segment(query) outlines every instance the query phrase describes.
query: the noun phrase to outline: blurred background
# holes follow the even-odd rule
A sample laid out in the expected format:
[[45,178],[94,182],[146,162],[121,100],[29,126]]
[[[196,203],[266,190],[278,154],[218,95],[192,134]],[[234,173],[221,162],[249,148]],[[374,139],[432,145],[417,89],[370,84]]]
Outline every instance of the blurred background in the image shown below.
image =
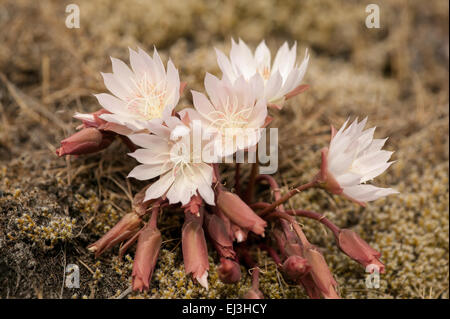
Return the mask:
[[[449,298],[449,259],[448,248],[449,224],[448,195],[449,37],[448,0],[341,1],[331,0],[244,0],[124,1],[102,0],[50,1],[0,0],[0,298],[107,298],[118,296],[129,287],[133,252],[119,261],[116,248],[97,260],[87,253],[86,246],[106,232],[130,207],[129,196],[143,185],[125,178],[135,163],[126,154],[126,149],[118,142],[100,154],[76,158],[59,158],[54,154],[60,140],[75,132],[77,121],[70,118],[75,111],[90,112],[100,108],[93,94],[106,91],[100,73],[111,71],[109,55],[128,62],[128,47],[152,51],[155,45],[165,61],[171,57],[188,87],[179,107],[191,105],[190,89],[202,91],[205,71],[220,76],[213,47],[229,52],[232,37],[241,38],[253,48],[264,38],[273,54],[285,40],[291,45],[297,40],[299,60],[307,47],[312,56],[304,82],[311,86],[308,91],[289,101],[282,111],[275,112],[272,127],[280,127],[279,170],[276,176],[285,189],[310,178],[318,167],[320,150],[329,140],[329,125],[341,126],[347,117],[369,117],[369,126],[377,126],[376,137],[390,136],[386,149],[395,151],[393,158],[397,162],[374,183],[378,185],[390,185],[402,193],[372,203],[365,209],[316,189],[302,193],[289,203],[294,207],[320,211],[341,227],[352,228],[381,252],[387,267],[379,289],[367,289],[364,269],[338,252],[329,233],[314,224],[301,220],[306,233],[313,243],[321,247],[345,298]],[[165,213],[160,226],[165,240],[149,293],[132,293],[124,296],[138,298],[232,298],[242,295],[251,284],[246,272],[238,285],[228,286],[219,282],[215,270],[217,256],[211,251],[210,291],[200,289],[185,277],[180,251],[180,214]],[[284,281],[273,263],[263,252],[255,251],[255,255],[264,267],[261,290],[267,298],[305,298],[303,290]],[[80,289],[64,288],[64,270],[67,264],[78,264],[81,274]],[[380,7],[380,28],[367,29],[365,8],[371,2]],[[76,3],[80,10],[80,28],[66,28],[66,5]]]

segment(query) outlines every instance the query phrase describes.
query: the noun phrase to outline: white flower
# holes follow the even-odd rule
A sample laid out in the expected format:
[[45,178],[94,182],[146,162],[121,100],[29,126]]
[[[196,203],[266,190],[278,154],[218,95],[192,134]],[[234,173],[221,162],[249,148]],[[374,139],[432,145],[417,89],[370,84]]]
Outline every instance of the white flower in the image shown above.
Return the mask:
[[[197,154],[195,146],[191,146],[195,134],[191,122],[186,116],[183,121],[175,117],[168,117],[163,124],[149,123],[148,127],[151,134],[141,133],[128,136],[133,143],[144,148],[129,154],[142,164],[137,166],[129,173],[128,177],[133,177],[140,180],[147,180],[160,176],[159,180],[153,183],[146,191],[145,200],[155,199],[165,195],[171,204],[179,202],[185,205],[189,202],[192,196],[198,193],[209,205],[214,205],[214,193],[211,187],[213,179],[213,170],[212,166],[202,161],[201,154]],[[208,147],[208,141],[202,140],[201,151]]]
[[207,73],[205,77],[205,88],[208,95],[209,99],[203,94],[192,90],[193,100],[195,110],[187,108],[180,112],[180,114],[188,113],[191,119],[200,119],[203,123],[205,130],[215,134],[215,146],[218,156],[227,156],[232,154],[239,150],[244,150],[255,146],[258,142],[261,136],[261,128],[265,126],[267,115],[267,107],[265,99],[259,96],[263,89],[263,83],[259,77],[253,77],[250,81],[246,81],[243,77],[238,78],[233,84],[225,79],[221,81],[213,75]]
[[300,65],[296,65],[297,51],[296,42],[290,50],[286,41],[278,51],[271,67],[271,54],[264,40],[258,45],[254,55],[245,43],[240,38],[238,45],[232,38],[232,46],[229,59],[220,50],[216,49],[217,58],[218,64],[224,76],[232,82],[236,81],[242,75],[247,81],[256,74],[260,75],[264,82],[265,92],[265,97],[269,104],[276,106],[280,108],[286,98],[294,96],[302,91],[300,84],[305,74],[309,60],[309,56],[306,50],[304,59]]
[[356,120],[346,128],[348,119],[337,133],[332,127],[332,138],[328,149],[323,150],[322,155],[322,179],[330,191],[336,194],[342,194],[355,201],[361,204],[365,202],[372,201],[385,196],[399,192],[391,188],[382,188],[371,185],[363,184],[376,177],[384,172],[393,162],[388,162],[393,152],[381,150],[387,139],[373,139],[375,128],[363,130],[368,118],[366,118],[360,122]]
[[103,93],[95,95],[102,107],[113,114],[104,114],[100,116],[104,120],[126,126],[135,132],[149,129],[147,125],[149,121],[155,121],[160,123],[162,119],[171,116],[172,111],[177,104],[179,99],[180,81],[178,72],[170,59],[167,64],[167,72],[155,48],[152,59],[146,52],[139,48],[137,53],[130,48],[130,59],[131,69],[122,61],[111,57],[113,73],[102,73],[105,85],[113,95]]

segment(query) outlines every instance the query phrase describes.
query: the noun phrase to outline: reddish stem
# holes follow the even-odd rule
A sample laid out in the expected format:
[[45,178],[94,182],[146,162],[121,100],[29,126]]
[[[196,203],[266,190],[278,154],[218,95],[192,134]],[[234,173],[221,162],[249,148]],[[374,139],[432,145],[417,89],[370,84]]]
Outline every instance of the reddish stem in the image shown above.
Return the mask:
[[269,215],[265,217],[266,219],[279,218],[283,219],[287,221],[291,224],[300,240],[303,246],[306,247],[310,245],[310,244],[302,230],[294,218],[290,215],[285,212],[277,211],[270,213]]
[[256,162],[252,164],[252,165],[249,182],[246,193],[245,200],[247,203],[251,203],[253,202],[255,186],[255,182],[257,177],[259,168],[259,164],[257,160],[256,161]]
[[156,228],[157,226],[157,219],[159,212],[161,206],[159,205],[152,207],[152,214],[148,223],[148,226],[152,228]]
[[280,266],[282,263],[281,259],[275,250],[275,249],[265,244],[260,244],[260,248],[267,251],[267,252],[272,259],[273,259],[277,266]]
[[235,170],[235,184],[234,186],[236,194],[239,196],[241,195],[240,182],[240,173],[241,169],[240,163],[236,163]]
[[255,291],[259,290],[259,277],[260,271],[259,267],[255,266],[253,269],[252,274],[252,287]]
[[[264,180],[268,182],[271,189],[274,195],[275,201],[280,200],[281,196],[281,189],[280,189],[278,184],[274,178],[272,176],[263,174],[257,177],[257,181],[261,181]],[[283,231],[287,239],[292,240],[295,235],[290,227],[288,222],[286,220],[282,219],[280,222]],[[259,203],[256,209],[262,209],[266,208],[270,206],[270,204],[264,203]],[[278,206],[278,211],[285,211],[283,203]]]
[[242,244],[236,248],[236,251],[240,260],[242,260],[246,267],[250,269],[256,267],[257,265],[256,263],[251,256],[246,246]]
[[316,212],[304,210],[290,210],[285,212],[288,213],[286,214],[304,217],[316,220],[323,224],[324,225],[331,230],[336,238],[339,236],[340,228],[333,223],[324,216],[321,214]]
[[295,195],[309,188],[315,187],[317,184],[317,180],[315,177],[313,180],[305,184],[299,186],[293,189],[283,196],[258,213],[260,216],[264,216],[269,213],[273,211],[278,206],[282,204],[288,200]]
[[249,207],[253,209],[263,209],[270,206],[270,204],[265,202],[255,202],[257,203],[250,204]]
[[278,200],[281,196],[281,192],[278,184],[274,178],[272,176],[263,174],[261,175],[260,175],[256,178],[256,182],[260,182],[260,181],[264,180],[268,182],[271,189],[273,191],[275,200]]

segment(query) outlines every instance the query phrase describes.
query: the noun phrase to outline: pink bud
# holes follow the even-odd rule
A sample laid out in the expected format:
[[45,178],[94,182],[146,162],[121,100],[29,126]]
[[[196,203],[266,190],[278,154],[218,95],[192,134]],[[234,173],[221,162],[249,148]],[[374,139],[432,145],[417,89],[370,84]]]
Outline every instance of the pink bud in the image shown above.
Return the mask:
[[230,284],[237,283],[241,278],[241,272],[239,264],[232,260],[227,258],[221,258],[221,262],[217,270],[218,270],[218,274],[219,278],[223,283]]
[[132,275],[133,281],[133,290],[138,290],[140,291],[149,289],[149,280],[151,279],[158,256],[162,241],[161,234],[157,228],[149,223],[143,230],[139,236],[133,267]]
[[262,293],[259,289],[259,277],[260,269],[257,267],[253,269],[252,274],[252,284],[251,289],[242,297],[245,299],[264,299],[264,295]]
[[141,218],[133,212],[127,214],[111,229],[102,237],[94,243],[88,246],[88,250],[95,253],[95,257],[97,257],[107,250],[112,247],[118,243],[123,241],[133,236],[138,230],[141,222]]
[[209,267],[208,254],[206,242],[203,229],[202,229],[204,209],[200,208],[199,217],[189,212],[185,214],[185,221],[182,230],[182,251],[186,274],[192,273],[193,278],[197,280],[204,288],[208,289],[208,284],[207,280]]
[[323,256],[317,249],[311,245],[304,248],[304,256],[308,262],[311,267],[310,273],[314,281],[318,288],[321,292],[324,297],[328,299],[335,299],[339,298],[339,297],[335,289],[337,284],[333,277]]
[[301,256],[302,254],[302,249],[297,237],[289,236],[292,234],[288,233],[289,237],[290,238],[287,238],[286,233],[284,233],[281,229],[275,228],[272,233],[280,251],[283,255],[290,256],[296,255]]
[[56,150],[56,154],[59,156],[68,155],[78,155],[87,154],[99,151],[109,146],[113,142],[114,138],[114,134],[106,132],[100,132],[97,128],[91,127],[87,127],[89,128],[84,128],[71,136],[61,141],[61,147]]
[[294,255],[289,257],[284,261],[284,262],[281,268],[284,272],[288,278],[296,282],[298,282],[302,276],[304,276],[310,269],[310,267],[306,259],[299,256]]
[[372,248],[369,244],[362,239],[357,233],[351,230],[347,229],[341,229],[339,233],[338,240],[338,244],[341,250],[350,257],[361,264],[365,267],[372,264],[378,267],[380,273],[384,273],[385,269],[384,264],[379,261],[381,253]]
[[322,295],[320,290],[314,281],[312,277],[310,272],[300,278],[300,282],[304,288],[305,288],[306,292],[311,299],[320,299]]
[[264,235],[264,230],[267,225],[267,223],[257,215],[254,212],[250,207],[235,194],[231,193],[227,191],[220,191],[217,197],[217,205],[232,222],[245,229],[253,232],[259,235]]
[[216,215],[210,214],[205,214],[205,218],[206,230],[214,245],[220,256],[222,257],[234,259],[236,254],[233,249],[233,244],[231,235],[228,231],[222,219]]

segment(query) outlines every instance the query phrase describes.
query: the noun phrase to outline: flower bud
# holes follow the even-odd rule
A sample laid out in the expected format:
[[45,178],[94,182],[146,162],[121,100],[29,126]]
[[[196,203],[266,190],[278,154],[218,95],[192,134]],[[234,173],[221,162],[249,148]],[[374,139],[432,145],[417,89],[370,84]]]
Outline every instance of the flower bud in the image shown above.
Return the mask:
[[300,278],[300,282],[306,291],[306,292],[311,299],[320,299],[322,295],[320,290],[314,281],[312,277],[310,272]]
[[304,248],[304,256],[311,268],[310,273],[317,287],[321,292],[323,296],[327,299],[335,299],[339,298],[335,288],[337,284],[333,277],[323,256],[316,248],[311,245]]
[[227,191],[220,191],[217,197],[217,205],[232,222],[245,229],[253,232],[259,235],[264,235],[264,228],[266,227],[267,223],[257,215],[254,212],[250,207],[235,194],[231,193]]
[[243,297],[245,299],[264,299],[264,295],[262,293],[259,289],[259,279],[260,269],[257,267],[253,269],[252,274],[252,285],[250,289]]
[[221,258],[220,260],[221,262],[217,270],[218,272],[219,279],[224,283],[229,284],[238,283],[241,278],[241,272],[239,264],[232,260],[227,258]]
[[347,229],[341,229],[339,233],[338,240],[338,244],[341,250],[351,258],[363,265],[365,267],[372,264],[378,267],[380,273],[384,273],[385,268],[384,264],[379,261],[381,253],[372,248],[369,244],[362,239],[357,233],[351,230]]
[[220,256],[227,258],[234,259],[236,254],[233,249],[233,244],[231,234],[227,230],[225,225],[222,219],[216,215],[210,214],[205,214],[206,230],[214,245]]
[[149,289],[149,282],[152,276],[154,268],[155,267],[162,241],[161,234],[159,230],[154,226],[153,227],[148,224],[139,236],[133,267],[132,275],[133,281],[132,285],[134,290],[138,290],[140,291]]
[[298,237],[290,236],[292,234],[288,233],[289,237],[289,239],[286,235],[281,229],[275,228],[272,233],[273,236],[281,253],[284,255],[291,256],[295,255],[300,256],[302,255],[302,249],[300,244],[298,241]]
[[310,267],[306,259],[299,256],[294,255],[289,257],[284,261],[284,262],[281,268],[284,272],[287,277],[292,280],[296,282],[298,282],[302,276],[304,276],[310,269]]
[[87,247],[90,252],[95,252],[95,257],[97,257],[110,248],[119,243],[133,236],[138,230],[141,222],[141,218],[137,214],[133,213],[128,213],[111,229],[102,237],[97,241]]
[[68,155],[78,155],[87,154],[95,152],[102,150],[107,147],[113,142],[114,138],[114,134],[109,133],[100,131],[96,128],[92,127],[88,127],[81,130],[67,138],[61,141],[61,147],[56,150],[56,154],[59,156]]
[[182,251],[186,274],[192,273],[192,277],[205,288],[208,289],[208,284],[207,280],[209,267],[208,255],[206,242],[203,229],[202,228],[204,210],[200,208],[199,215],[201,216],[196,216],[189,212],[185,214],[185,221],[182,230]]

